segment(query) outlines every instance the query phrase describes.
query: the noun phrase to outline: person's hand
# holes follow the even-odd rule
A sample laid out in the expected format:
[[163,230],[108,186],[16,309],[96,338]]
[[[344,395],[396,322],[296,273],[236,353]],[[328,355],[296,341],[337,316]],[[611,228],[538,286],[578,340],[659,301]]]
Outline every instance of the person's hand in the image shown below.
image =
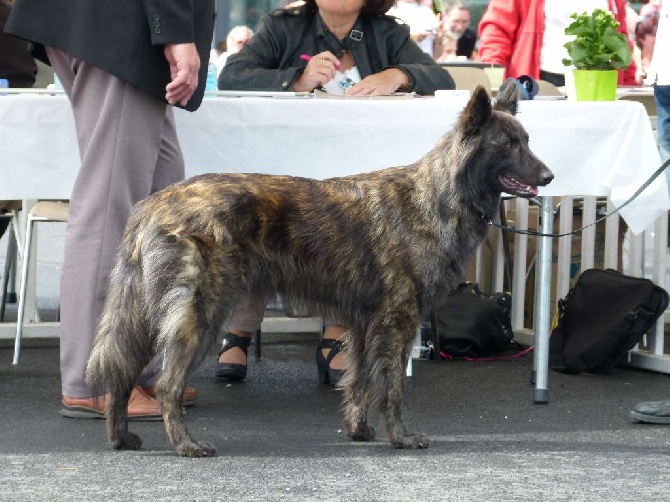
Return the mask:
[[293,84],[293,90],[297,92],[312,92],[316,87],[324,85],[335,77],[336,72],[340,67],[340,62],[330,51],[326,51],[311,57],[301,75],[297,78]]
[[417,43],[419,43],[423,41],[427,36],[431,34],[431,32],[425,31],[421,32],[411,32],[410,34],[410,38]]
[[351,87],[346,91],[346,95],[355,96],[370,96],[390,94],[400,89],[409,87],[410,83],[410,79],[404,71],[396,68],[391,68],[369,76],[365,78]]
[[171,81],[166,87],[166,100],[171,105],[178,103],[184,107],[195,91],[198,85],[198,73],[200,66],[200,59],[194,43],[186,43],[182,44],[166,44],[164,48],[164,54],[170,66],[170,71]]

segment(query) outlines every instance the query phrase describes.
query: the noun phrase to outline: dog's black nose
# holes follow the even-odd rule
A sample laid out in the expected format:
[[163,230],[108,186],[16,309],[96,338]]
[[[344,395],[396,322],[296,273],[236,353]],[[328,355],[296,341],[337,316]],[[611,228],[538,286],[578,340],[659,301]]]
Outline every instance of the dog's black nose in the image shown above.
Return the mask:
[[550,183],[554,178],[554,174],[550,172],[543,174],[542,178],[543,184],[544,185],[546,185]]

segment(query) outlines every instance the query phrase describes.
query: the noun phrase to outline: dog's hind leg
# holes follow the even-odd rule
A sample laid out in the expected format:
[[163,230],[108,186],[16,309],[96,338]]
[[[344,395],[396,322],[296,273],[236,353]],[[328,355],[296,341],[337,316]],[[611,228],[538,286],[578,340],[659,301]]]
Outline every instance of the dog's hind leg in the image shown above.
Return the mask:
[[204,359],[211,345],[236,306],[245,288],[239,270],[239,264],[231,253],[218,247],[210,238],[193,236],[181,240],[187,250],[180,259],[172,261],[172,272],[176,277],[171,286],[160,293],[162,297],[155,303],[161,306],[153,316],[157,320],[158,338],[165,353],[165,364],[160,377],[155,385],[156,397],[162,410],[166,431],[178,455],[190,457],[215,456],[215,448],[209,443],[196,441],[186,427],[183,410],[183,395],[188,377]]
[[365,333],[357,330],[351,330],[347,336],[346,350],[348,362],[347,370],[340,384],[344,390],[344,424],[349,437],[355,441],[372,441],[375,437],[375,430],[367,422],[370,400],[370,390],[368,384],[368,373],[365,360]]
[[111,445],[116,449],[122,449],[135,450],[140,448],[142,444],[140,437],[136,434],[129,432],[128,428],[127,409],[128,403],[132,389],[132,383],[129,388],[115,385],[110,394],[110,399],[106,410],[107,418],[106,424],[107,428],[107,435]]
[[98,327],[95,341],[87,364],[86,377],[93,389],[102,393],[108,387],[110,396],[106,411],[107,419],[107,436],[112,446],[117,449],[139,449],[142,443],[138,436],[128,431],[127,410],[129,398],[143,368],[151,359],[153,352],[149,328],[143,315],[142,298],[142,285],[140,269],[130,263],[125,255],[121,255],[111,277],[110,287]]
[[125,353],[118,351],[114,354],[125,359],[125,366],[117,365],[117,371],[113,378],[109,378],[109,400],[106,412],[107,421],[106,422],[108,439],[113,448],[135,450],[141,448],[142,442],[138,435],[128,431],[127,409],[130,396],[143,367],[150,361],[149,353],[141,350],[137,350],[131,353]]

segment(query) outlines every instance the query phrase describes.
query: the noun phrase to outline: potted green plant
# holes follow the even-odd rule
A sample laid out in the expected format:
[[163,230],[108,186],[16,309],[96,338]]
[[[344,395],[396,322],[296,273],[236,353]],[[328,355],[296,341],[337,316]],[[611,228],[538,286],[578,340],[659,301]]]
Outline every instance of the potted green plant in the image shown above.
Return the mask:
[[581,14],[573,13],[570,17],[574,20],[565,30],[565,34],[576,37],[564,45],[568,52],[569,58],[563,59],[563,64],[567,66],[573,66],[576,95],[578,100],[615,100],[618,75],[617,70],[625,70],[632,62],[632,52],[626,36],[618,31],[619,24],[611,12],[601,9],[594,9],[590,15],[585,12]]

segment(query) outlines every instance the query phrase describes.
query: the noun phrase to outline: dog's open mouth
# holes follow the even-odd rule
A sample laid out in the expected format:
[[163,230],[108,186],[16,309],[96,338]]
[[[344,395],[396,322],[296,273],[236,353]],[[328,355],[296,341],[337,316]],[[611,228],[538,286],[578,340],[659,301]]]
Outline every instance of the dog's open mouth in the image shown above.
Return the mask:
[[500,182],[504,188],[504,191],[509,194],[521,197],[533,197],[537,195],[538,191],[537,186],[532,186],[523,184],[512,177],[504,174],[499,176]]

